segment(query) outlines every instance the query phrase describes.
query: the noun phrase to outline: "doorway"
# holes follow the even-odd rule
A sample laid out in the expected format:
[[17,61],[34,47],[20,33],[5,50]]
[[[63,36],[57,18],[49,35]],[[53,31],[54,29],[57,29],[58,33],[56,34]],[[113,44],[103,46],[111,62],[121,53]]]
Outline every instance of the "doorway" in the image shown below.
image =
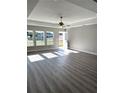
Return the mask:
[[64,49],[64,50],[67,49],[67,32],[59,32],[59,48]]

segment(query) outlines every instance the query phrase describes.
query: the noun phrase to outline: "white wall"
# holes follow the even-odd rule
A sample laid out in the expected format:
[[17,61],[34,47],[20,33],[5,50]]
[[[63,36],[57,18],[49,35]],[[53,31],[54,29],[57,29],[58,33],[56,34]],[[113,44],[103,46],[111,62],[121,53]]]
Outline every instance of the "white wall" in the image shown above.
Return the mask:
[[28,25],[27,28],[27,30],[40,31],[50,31],[54,32],[54,45],[44,46],[37,46],[31,47],[27,47],[27,52],[35,51],[39,51],[53,49],[57,49],[59,45],[59,30],[55,28],[46,27],[38,26],[34,26]]
[[94,25],[86,25],[79,27],[71,28],[68,30],[68,34],[69,46],[70,49],[73,49],[89,53],[93,54],[97,54],[97,24],[92,24]]

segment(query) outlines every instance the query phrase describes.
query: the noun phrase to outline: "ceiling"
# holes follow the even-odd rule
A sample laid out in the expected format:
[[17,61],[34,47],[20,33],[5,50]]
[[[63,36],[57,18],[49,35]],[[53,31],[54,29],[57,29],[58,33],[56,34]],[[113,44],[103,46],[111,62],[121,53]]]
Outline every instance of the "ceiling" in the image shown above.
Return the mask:
[[97,7],[96,2],[95,2],[92,0],[28,0],[27,4],[29,5],[27,5],[28,19],[27,17],[28,21],[28,25],[38,25],[52,27],[57,27],[58,25],[59,20],[60,22],[60,16],[63,16],[63,22],[67,25],[72,25],[74,26],[88,23],[86,22],[91,23],[89,22],[94,23],[96,23],[96,8],[97,10],[96,5]]

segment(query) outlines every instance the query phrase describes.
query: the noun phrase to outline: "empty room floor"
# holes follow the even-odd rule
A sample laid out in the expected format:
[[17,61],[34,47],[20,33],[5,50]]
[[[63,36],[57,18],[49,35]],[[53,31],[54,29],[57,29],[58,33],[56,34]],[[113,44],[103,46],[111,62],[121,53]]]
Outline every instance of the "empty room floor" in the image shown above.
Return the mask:
[[97,56],[81,52],[69,50],[64,51],[60,50],[54,50],[56,51],[52,51],[36,52],[28,53],[27,62],[27,93],[97,93]]

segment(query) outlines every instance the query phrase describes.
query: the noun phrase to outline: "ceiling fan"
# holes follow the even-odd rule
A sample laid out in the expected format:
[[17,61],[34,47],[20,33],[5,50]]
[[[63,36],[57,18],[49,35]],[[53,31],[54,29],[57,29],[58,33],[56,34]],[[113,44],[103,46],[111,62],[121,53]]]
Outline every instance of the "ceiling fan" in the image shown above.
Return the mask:
[[67,28],[65,28],[71,26],[69,25],[65,25],[62,19],[63,19],[62,15],[60,18],[60,22],[58,24],[60,27],[61,28],[65,31],[67,30]]
[[92,0],[95,1],[97,4],[97,0]]
[[60,19],[59,26],[63,27],[64,26],[64,22],[63,24],[62,19],[63,17],[61,15]]

